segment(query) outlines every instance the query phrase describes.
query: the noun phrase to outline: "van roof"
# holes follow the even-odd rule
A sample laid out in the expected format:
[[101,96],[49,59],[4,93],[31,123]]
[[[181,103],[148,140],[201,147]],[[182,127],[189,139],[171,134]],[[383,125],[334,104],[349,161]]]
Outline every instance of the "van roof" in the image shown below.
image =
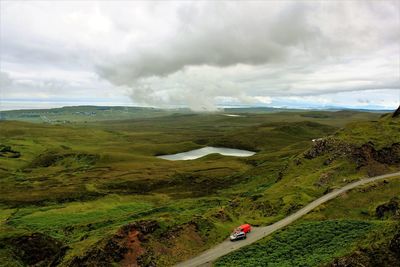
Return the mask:
[[251,225],[249,224],[244,224],[239,227],[249,227]]

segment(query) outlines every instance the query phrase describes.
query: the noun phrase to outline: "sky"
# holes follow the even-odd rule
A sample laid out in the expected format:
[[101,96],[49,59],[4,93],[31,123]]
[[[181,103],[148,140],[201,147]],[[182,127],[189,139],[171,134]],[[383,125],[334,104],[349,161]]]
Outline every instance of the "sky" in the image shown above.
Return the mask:
[[82,104],[148,106],[165,108],[188,107],[196,111],[209,111],[228,106],[256,106],[298,108],[336,108],[395,109],[400,103],[400,1],[217,1],[181,1],[177,2],[167,1],[9,1],[0,0],[0,109],[27,108],[41,108]]

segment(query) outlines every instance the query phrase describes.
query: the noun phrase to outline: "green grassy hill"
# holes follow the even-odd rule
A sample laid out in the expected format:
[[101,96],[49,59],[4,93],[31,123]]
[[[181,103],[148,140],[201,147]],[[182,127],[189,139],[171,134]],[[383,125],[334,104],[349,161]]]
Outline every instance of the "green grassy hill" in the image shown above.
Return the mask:
[[400,262],[398,242],[400,241],[400,225],[399,221],[400,211],[400,176],[385,181],[367,185],[353,190],[317,208],[298,222],[254,244],[220,258],[214,266],[344,266],[398,266]]
[[[321,206],[293,225],[254,244],[220,258],[214,266],[355,266],[398,266],[400,262],[400,223],[400,176],[391,179],[357,188]],[[373,176],[398,170],[400,166],[400,117],[394,118],[388,114],[376,121],[351,123],[328,137],[315,141],[313,147],[304,153],[294,158],[283,173],[281,182],[275,184],[258,197],[257,201],[268,202],[266,210],[274,216],[277,205],[285,204],[285,198],[289,200],[296,209],[310,201],[311,192],[319,187],[325,192],[364,176]],[[282,196],[281,190],[287,192],[284,198],[275,198],[275,194]],[[288,215],[293,210],[288,209]],[[270,199],[277,199],[273,203]]]
[[[241,117],[228,117],[221,114],[167,114],[126,120],[98,121],[60,125],[14,121],[0,121],[0,128],[0,261],[5,266],[45,265],[82,266],[125,264],[168,266],[197,254],[223,240],[234,226],[246,221],[255,225],[265,225],[281,219],[329,190],[369,174],[376,169],[380,172],[389,172],[400,167],[392,154],[397,151],[399,121],[377,113],[355,112],[303,112],[243,113]],[[167,161],[154,157],[163,154],[177,153],[208,145],[241,148],[256,151],[254,156],[247,158],[227,157],[215,154],[191,161]],[[351,221],[339,226],[364,227],[352,239],[373,229],[373,225]],[[312,223],[304,227],[311,229],[317,225]],[[384,139],[379,139],[382,131],[386,134]],[[344,241],[339,239],[331,249]],[[310,140],[324,138],[314,143]]]

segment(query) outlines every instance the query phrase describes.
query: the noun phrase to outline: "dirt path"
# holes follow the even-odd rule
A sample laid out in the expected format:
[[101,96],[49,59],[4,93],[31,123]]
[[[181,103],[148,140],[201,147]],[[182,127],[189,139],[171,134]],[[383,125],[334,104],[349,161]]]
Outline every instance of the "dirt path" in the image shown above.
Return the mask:
[[176,265],[176,267],[182,267],[211,266],[211,263],[220,257],[240,248],[255,242],[288,225],[301,217],[320,205],[355,187],[383,179],[400,175],[400,171],[395,173],[389,174],[359,180],[349,184],[339,189],[333,191],[317,199],[301,209],[289,216],[271,225],[263,227],[254,227],[252,231],[245,240],[234,242],[227,240],[195,257],[189,260]]

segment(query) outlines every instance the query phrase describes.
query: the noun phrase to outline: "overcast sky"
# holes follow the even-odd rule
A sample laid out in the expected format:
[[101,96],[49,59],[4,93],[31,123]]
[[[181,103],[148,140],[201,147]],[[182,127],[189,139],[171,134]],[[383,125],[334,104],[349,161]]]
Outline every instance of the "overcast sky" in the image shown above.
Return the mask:
[[1,0],[0,30],[1,68],[0,73],[2,109],[13,108],[58,106],[67,103],[82,104],[133,105],[166,107],[187,106],[195,110],[213,110],[220,106],[262,106],[308,108],[340,107],[385,109],[398,107],[400,99],[400,1],[314,1],[212,2],[186,1],[176,2],[98,1],[5,1]]

